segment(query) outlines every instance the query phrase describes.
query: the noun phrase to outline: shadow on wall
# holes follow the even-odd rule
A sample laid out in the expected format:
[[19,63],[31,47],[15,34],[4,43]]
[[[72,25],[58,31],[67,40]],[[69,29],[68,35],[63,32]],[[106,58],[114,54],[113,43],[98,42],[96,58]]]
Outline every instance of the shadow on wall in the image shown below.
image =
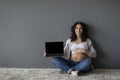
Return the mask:
[[88,32],[89,34],[88,35],[92,41],[94,47],[97,53],[97,58],[93,59],[92,58],[93,66],[96,68],[103,68],[105,66],[101,64],[103,64],[101,60],[106,58],[106,57],[105,53],[100,45],[96,40],[96,31],[93,26],[89,25],[87,25],[88,27]]

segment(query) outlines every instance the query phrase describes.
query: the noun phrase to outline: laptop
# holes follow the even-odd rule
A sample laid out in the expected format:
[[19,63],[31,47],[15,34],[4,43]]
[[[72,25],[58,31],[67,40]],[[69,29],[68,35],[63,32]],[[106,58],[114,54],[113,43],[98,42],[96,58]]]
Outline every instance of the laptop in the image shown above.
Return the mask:
[[46,53],[46,57],[50,57],[59,56],[64,56],[64,44],[61,40],[61,42],[45,42],[45,50],[47,54]]

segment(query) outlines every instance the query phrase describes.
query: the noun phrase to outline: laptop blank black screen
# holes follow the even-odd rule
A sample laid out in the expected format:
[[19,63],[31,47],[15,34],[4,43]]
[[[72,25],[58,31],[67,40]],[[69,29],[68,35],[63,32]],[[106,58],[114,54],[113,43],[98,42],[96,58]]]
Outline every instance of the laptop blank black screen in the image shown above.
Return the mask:
[[57,54],[55,55],[59,54],[63,54],[63,42],[45,42],[45,49],[48,55],[49,54]]

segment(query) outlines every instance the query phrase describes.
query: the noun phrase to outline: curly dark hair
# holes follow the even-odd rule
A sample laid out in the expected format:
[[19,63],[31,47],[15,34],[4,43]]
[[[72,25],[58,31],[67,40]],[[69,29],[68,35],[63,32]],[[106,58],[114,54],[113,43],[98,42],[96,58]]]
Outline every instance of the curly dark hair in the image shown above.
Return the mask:
[[88,37],[88,31],[87,26],[84,22],[78,21],[79,22],[76,22],[72,25],[71,30],[71,38],[70,36],[71,41],[75,41],[77,38],[76,34],[75,33],[76,24],[77,26],[78,24],[81,25],[81,26],[83,30],[81,37],[82,37],[82,43],[84,40],[85,42]]

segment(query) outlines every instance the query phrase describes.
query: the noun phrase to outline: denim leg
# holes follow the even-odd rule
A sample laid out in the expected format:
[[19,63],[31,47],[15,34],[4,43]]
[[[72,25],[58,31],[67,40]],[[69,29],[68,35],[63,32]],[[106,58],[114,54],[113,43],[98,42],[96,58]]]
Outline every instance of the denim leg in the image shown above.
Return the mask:
[[74,66],[74,70],[77,71],[83,72],[87,72],[91,71],[91,59],[85,59],[79,62]]
[[53,57],[53,60],[52,61],[55,66],[61,69],[67,73],[69,73],[69,72],[71,69],[71,64],[70,66],[71,62],[70,61],[65,59],[61,57]]

